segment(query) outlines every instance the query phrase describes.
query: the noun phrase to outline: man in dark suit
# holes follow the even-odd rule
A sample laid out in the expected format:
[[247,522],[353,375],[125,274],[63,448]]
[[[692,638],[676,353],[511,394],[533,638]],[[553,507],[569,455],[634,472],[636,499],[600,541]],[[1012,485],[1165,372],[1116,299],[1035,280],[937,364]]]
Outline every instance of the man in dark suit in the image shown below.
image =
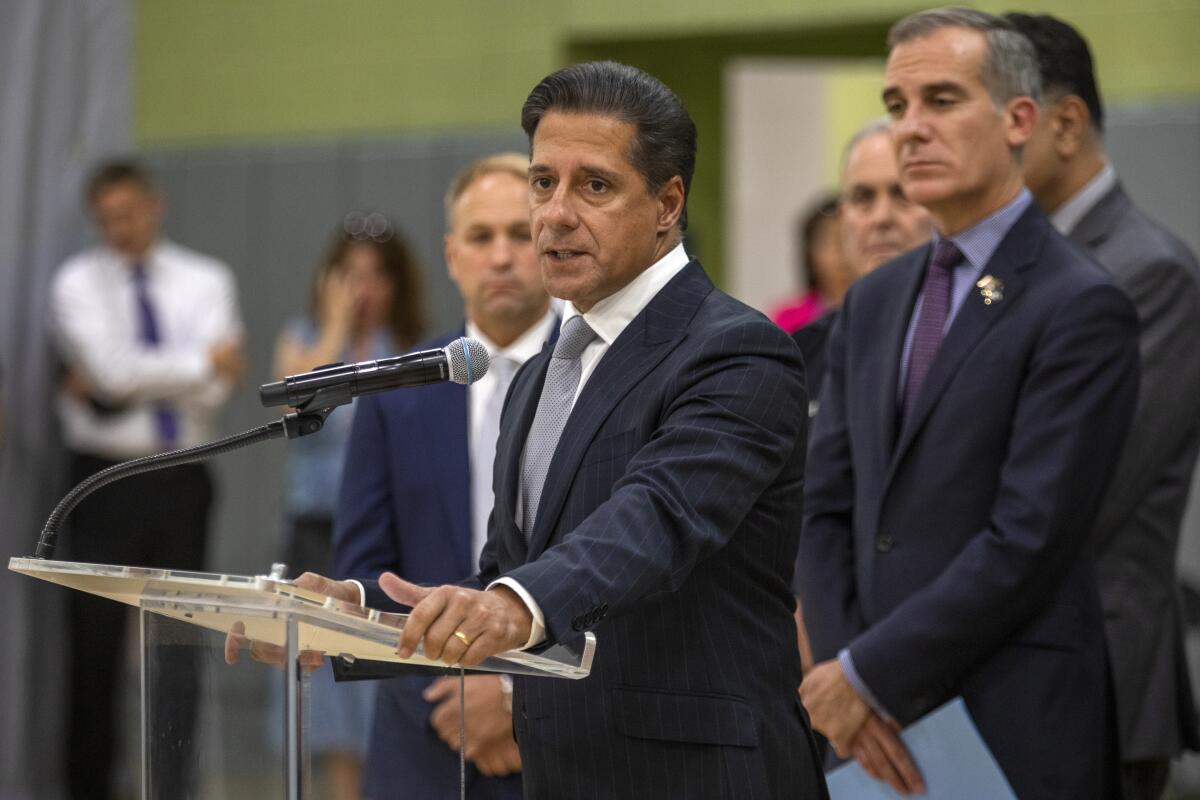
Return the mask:
[[[446,199],[447,228],[445,254],[448,271],[463,298],[467,334],[487,346],[492,369],[470,388],[448,382],[413,391],[361,397],[350,441],[336,518],[334,552],[336,575],[374,578],[391,569],[422,583],[441,584],[474,575],[486,536],[498,418],[511,377],[521,363],[538,353],[557,322],[543,286],[530,234],[526,156],[511,152],[482,158],[470,163],[454,178]],[[375,712],[365,782],[366,797],[391,798],[400,784],[414,797],[454,797],[458,788],[459,680],[410,676],[383,682]],[[496,675],[476,675],[465,679],[468,798],[506,800],[521,797],[520,761],[512,734],[511,686]],[[464,332],[460,331],[427,345],[439,348]]]
[[974,10],[944,9],[913,15],[891,29],[884,92],[906,196],[928,208],[936,225],[934,241],[883,266],[854,284],[830,338],[828,374],[812,436],[799,568],[806,620],[817,663],[800,690],[816,726],[843,756],[855,756],[869,772],[907,793],[923,786],[895,731],[959,694],[1019,798],[1105,798],[1116,786],[1109,768],[1115,756],[1103,629],[1088,550],[1089,535],[1134,406],[1138,382],[1135,315],[1129,301],[1101,270],[1052,229],[1022,184],[1020,153],[1034,126],[1039,85],[1036,58],[1028,41],[1000,19]]
[[1007,19],[1031,40],[1039,57],[1044,88],[1038,121],[1024,160],[1025,177],[1035,199],[1061,233],[1089,251],[1129,295],[1139,313],[1142,378],[1137,410],[1109,492],[1093,527],[1098,576],[1116,692],[1125,800],[1155,800],[1163,795],[1172,757],[1200,746],[1200,738],[1185,656],[1176,579],[1177,544],[1200,439],[1200,360],[1194,356],[1200,337],[1200,270],[1188,246],[1132,205],[1106,156],[1102,142],[1103,112],[1087,43],[1069,24],[1046,15],[1008,14]]
[[521,121],[531,140],[530,193],[534,239],[547,289],[567,301],[558,343],[527,363],[514,380],[502,420],[495,472],[495,506],[475,587],[420,588],[387,573],[368,591],[368,604],[392,599],[414,607],[399,645],[402,657],[423,643],[426,656],[469,666],[492,654],[546,642],[570,642],[594,627],[599,640],[591,676],[581,681],[516,678],[514,718],[529,798],[815,798],[826,796],[808,724],[794,691],[800,677],[789,587],[800,519],[807,403],[799,354],[786,332],[716,289],[680,244],[695,153],[695,127],[676,96],[652,76],[626,66],[606,62],[574,65],[545,78],[529,95]]

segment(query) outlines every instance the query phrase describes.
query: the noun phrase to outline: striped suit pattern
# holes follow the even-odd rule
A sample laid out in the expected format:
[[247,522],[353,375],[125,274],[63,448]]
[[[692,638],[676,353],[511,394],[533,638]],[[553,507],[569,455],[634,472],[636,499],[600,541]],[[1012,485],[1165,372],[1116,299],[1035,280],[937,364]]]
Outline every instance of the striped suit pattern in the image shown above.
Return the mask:
[[599,641],[592,675],[583,681],[516,679],[514,724],[523,755],[526,798],[805,798],[826,796],[809,725],[795,694],[800,678],[790,585],[801,520],[807,408],[801,357],[790,337],[756,312],[716,290],[696,261],[671,280],[613,343],[581,391],[550,465],[534,529],[528,539],[514,523],[521,455],[545,378],[550,350],[530,360],[515,378],[502,419],[494,486],[497,499],[479,576],[483,585],[501,574],[514,578],[535,597],[545,614],[548,641],[566,641],[594,628]]

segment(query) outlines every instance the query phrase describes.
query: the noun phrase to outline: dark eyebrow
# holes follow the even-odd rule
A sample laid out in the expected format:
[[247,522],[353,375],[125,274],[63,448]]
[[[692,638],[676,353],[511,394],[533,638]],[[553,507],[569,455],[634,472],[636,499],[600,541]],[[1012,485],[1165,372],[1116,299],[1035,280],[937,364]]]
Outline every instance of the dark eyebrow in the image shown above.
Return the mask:
[[[920,86],[920,90],[923,95],[928,95],[946,92],[961,96],[966,94],[966,89],[959,83],[952,81],[941,81]],[[897,86],[886,86],[881,95],[881,99],[886,102],[890,97],[897,96],[902,96],[903,92]]]
[[[580,167],[580,171],[586,175],[596,177],[607,181],[611,183],[616,183],[620,180],[618,173],[612,171],[599,166],[585,164]],[[549,166],[538,164],[531,164],[529,170],[530,176],[536,176],[552,174],[553,170]]]
[[926,95],[936,94],[944,92],[960,95],[967,93],[965,87],[953,81],[943,81],[925,85],[921,87],[922,93]]
[[611,183],[616,183],[619,177],[617,173],[611,171],[597,166],[584,164],[581,170],[586,174],[600,178]]

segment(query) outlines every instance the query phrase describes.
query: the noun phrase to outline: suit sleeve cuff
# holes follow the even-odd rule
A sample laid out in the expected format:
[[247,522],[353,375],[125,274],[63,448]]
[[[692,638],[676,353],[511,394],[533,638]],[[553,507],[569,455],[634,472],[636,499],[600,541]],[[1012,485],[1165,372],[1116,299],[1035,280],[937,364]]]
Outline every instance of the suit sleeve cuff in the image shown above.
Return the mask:
[[545,624],[545,619],[539,605],[523,586],[511,578],[501,577],[489,584],[487,590],[502,585],[510,589],[517,594],[530,612],[532,619],[531,632],[528,640],[522,649],[526,650],[544,642],[546,637]]
[[893,721],[894,719],[877,699],[874,694],[860,676],[854,665],[853,659],[848,649],[844,648],[838,652],[838,661],[847,680],[858,695],[878,714],[886,720]]
[[366,605],[366,589],[360,581],[353,579],[348,579],[348,582],[352,584],[357,588],[358,594],[358,603],[361,607]]

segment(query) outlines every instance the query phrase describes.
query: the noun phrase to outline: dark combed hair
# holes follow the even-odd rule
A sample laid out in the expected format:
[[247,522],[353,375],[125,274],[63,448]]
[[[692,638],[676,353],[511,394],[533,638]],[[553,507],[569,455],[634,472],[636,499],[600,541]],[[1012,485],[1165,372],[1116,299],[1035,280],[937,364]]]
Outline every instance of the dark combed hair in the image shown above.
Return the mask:
[[629,160],[643,177],[648,192],[655,193],[677,174],[682,179],[684,190],[684,208],[680,218],[680,230],[687,230],[686,202],[694,172],[697,142],[697,128],[682,103],[672,90],[656,78],[637,68],[609,61],[574,64],[547,76],[531,92],[522,109],[521,124],[531,143],[540,120],[548,111],[601,114],[632,124],[636,129]]
[[1005,14],[1005,19],[1031,42],[1036,52],[1044,90],[1049,94],[1076,95],[1086,104],[1095,131],[1104,131],[1104,110],[1096,83],[1092,55],[1087,41],[1073,26],[1051,15],[1034,15],[1016,12]]
[[130,159],[117,159],[103,162],[92,171],[85,185],[84,199],[89,204],[94,203],[98,196],[112,187],[127,183],[133,183],[147,190],[153,190],[155,185],[148,170],[138,162]]
[[351,248],[359,246],[373,250],[378,257],[384,274],[392,286],[392,304],[388,311],[386,323],[397,347],[404,350],[419,341],[424,330],[422,286],[419,264],[407,242],[393,229],[387,237],[371,238],[357,237],[347,233],[343,227],[335,233],[326,249],[314,278],[311,291],[310,310],[314,319],[318,318],[320,303],[319,294],[325,277],[338,268]]

